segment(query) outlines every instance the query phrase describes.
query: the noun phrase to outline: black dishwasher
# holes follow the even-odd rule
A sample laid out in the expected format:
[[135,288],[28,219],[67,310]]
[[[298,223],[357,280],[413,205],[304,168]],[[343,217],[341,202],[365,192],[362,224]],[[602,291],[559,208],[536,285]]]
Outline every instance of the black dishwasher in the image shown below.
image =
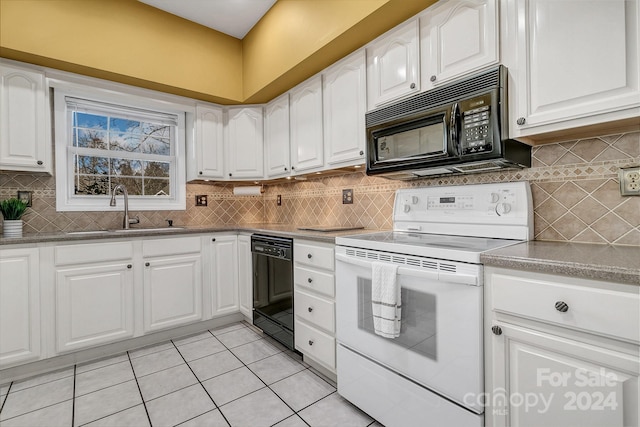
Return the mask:
[[253,275],[253,323],[266,334],[272,337],[290,349],[294,349],[293,282],[293,239],[253,234],[251,240]]

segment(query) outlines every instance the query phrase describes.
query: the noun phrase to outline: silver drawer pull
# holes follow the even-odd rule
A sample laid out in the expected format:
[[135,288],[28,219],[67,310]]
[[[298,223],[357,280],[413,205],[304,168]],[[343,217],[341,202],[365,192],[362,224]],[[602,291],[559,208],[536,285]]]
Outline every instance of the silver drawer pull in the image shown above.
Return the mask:
[[561,301],[557,301],[555,304],[555,308],[560,312],[567,312],[569,307],[565,302]]
[[312,254],[310,253],[308,253],[307,258],[310,259],[312,258]]
[[312,281],[312,278],[308,278],[308,283],[312,283],[313,279]]
[[309,340],[308,342],[309,346],[311,346],[315,343],[314,342],[313,340]]
[[308,307],[308,312],[312,313],[311,312],[313,311],[313,307]]
[[502,330],[500,326],[496,325],[493,325],[491,329],[494,335],[498,335],[498,336],[502,334]]

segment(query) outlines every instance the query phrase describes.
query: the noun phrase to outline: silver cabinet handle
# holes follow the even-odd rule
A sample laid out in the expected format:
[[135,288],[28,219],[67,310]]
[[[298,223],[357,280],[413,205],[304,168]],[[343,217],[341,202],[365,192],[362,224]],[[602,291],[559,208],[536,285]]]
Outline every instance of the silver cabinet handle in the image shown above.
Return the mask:
[[314,342],[313,340],[309,340],[308,342],[309,346],[311,346],[315,343]]
[[520,125],[524,125],[526,123],[526,119],[523,117],[521,117],[517,119],[517,124]]
[[563,312],[563,313],[568,311],[569,307],[564,301],[558,301],[555,303],[555,307],[559,312]]
[[436,75],[432,75],[430,78],[430,80],[431,82],[435,82],[437,78]]
[[493,334],[498,335],[498,336],[502,334],[502,330],[500,326],[494,325],[491,329],[493,333]]
[[132,267],[132,264],[128,264],[127,267],[129,269],[133,268]]
[[311,312],[313,311],[313,307],[308,307],[308,312],[312,313]]
[[308,278],[308,283],[312,283],[313,279],[312,281],[312,278]]
[[148,263],[147,261],[145,264],[146,267],[149,267],[150,265],[149,261]]
[[312,254],[310,253],[308,253],[307,258],[310,259],[312,258]]
[[411,89],[415,89],[416,85],[415,83],[411,83],[410,88]]
[[43,165],[43,161],[39,160],[37,162],[38,165]]

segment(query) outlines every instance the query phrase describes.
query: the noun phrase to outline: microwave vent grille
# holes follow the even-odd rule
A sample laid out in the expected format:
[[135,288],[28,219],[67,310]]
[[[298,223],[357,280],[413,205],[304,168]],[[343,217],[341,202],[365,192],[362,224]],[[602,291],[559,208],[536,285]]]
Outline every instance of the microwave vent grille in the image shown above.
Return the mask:
[[411,114],[421,111],[431,109],[455,101],[466,98],[474,93],[500,87],[504,66],[500,66],[459,82],[438,88],[419,94],[398,103],[372,111],[366,114],[366,126],[369,127]]

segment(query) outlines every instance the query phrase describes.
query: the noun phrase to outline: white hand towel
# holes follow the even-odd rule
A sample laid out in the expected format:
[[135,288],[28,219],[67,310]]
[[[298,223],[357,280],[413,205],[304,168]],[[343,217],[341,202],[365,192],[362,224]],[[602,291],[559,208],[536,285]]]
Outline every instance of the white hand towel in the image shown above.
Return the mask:
[[400,335],[401,319],[401,288],[397,282],[396,278],[397,274],[397,265],[384,263],[373,262],[372,267],[372,307],[375,333],[386,338],[395,338]]

